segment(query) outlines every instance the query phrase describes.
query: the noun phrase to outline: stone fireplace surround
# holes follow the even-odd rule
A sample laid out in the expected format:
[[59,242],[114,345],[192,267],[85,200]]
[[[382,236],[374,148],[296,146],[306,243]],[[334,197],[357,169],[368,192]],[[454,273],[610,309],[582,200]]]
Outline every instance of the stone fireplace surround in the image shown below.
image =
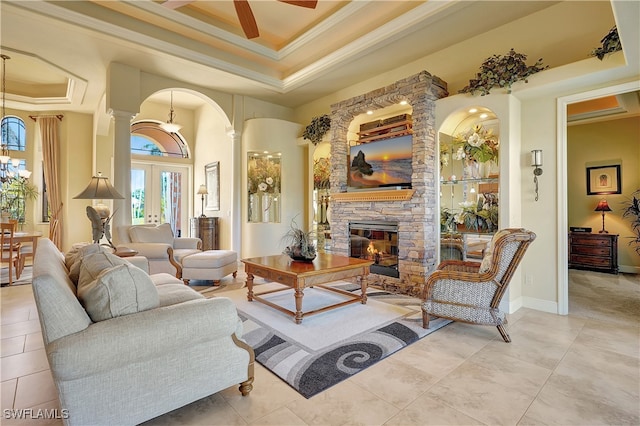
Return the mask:
[[[399,279],[371,273],[369,282],[400,293],[419,295],[426,276],[435,266],[437,247],[436,230],[439,225],[439,214],[436,210],[438,191],[438,184],[436,180],[437,146],[435,123],[435,100],[448,96],[445,81],[424,71],[390,85],[332,105],[331,124],[331,204],[331,219],[332,253],[349,256],[349,221],[353,219],[398,222],[399,252]],[[346,194],[348,166],[347,162],[348,144],[347,132],[353,119],[369,110],[374,110],[394,105],[405,99],[412,108],[413,136],[412,191],[403,191],[402,195],[394,196],[394,191],[371,191]]]

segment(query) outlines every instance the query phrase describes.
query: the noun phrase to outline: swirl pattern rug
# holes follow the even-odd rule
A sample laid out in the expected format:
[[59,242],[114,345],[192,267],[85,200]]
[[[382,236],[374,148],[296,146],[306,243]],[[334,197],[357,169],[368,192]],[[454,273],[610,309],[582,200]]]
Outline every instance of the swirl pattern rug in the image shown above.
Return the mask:
[[[259,302],[247,302],[247,288],[230,291],[217,292],[215,296],[231,298],[236,305],[244,327],[243,339],[254,348],[256,360],[307,398],[311,397],[363,370],[399,350],[448,324],[449,320],[436,319],[430,322],[430,329],[423,329],[419,299],[408,296],[391,294],[371,287],[367,290],[368,300],[366,305],[356,303],[306,317],[301,324],[295,324],[294,318]],[[314,288],[304,290],[303,311],[310,311],[345,299],[340,294]],[[293,289],[262,296],[272,302],[295,311]],[[254,284],[254,292],[258,293],[283,286],[256,278]],[[345,281],[340,281],[331,284],[355,294],[360,292],[359,286]]]

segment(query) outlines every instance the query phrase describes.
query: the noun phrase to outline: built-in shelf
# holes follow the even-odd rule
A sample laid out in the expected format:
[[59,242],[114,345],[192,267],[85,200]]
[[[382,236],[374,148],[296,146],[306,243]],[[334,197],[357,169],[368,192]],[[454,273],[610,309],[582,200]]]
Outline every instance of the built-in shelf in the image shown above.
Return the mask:
[[381,201],[405,201],[410,200],[415,192],[415,189],[401,189],[397,190],[387,190],[365,191],[352,192],[334,193],[330,194],[331,201],[336,202],[358,202]]

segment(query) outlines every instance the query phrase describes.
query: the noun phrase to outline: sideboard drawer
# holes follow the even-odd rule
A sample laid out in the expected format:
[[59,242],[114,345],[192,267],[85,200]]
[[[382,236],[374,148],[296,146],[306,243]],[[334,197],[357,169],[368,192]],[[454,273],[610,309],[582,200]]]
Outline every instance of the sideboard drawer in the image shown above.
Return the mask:
[[610,257],[611,253],[611,247],[586,246],[574,245],[571,248],[571,254],[585,255],[598,256]]
[[578,245],[598,247],[611,247],[612,243],[610,238],[589,238],[582,236],[577,237],[573,237],[572,240],[574,245]]
[[570,257],[570,263],[576,265],[589,266],[601,268],[610,268],[610,262],[609,258],[605,257],[586,256],[582,255],[576,255],[572,254]]

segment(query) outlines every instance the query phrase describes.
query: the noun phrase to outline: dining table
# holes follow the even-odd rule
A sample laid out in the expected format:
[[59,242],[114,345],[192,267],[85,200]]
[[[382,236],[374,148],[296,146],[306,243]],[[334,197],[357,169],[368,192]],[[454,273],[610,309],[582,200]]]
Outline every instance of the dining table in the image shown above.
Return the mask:
[[33,247],[33,254],[35,255],[36,252],[38,239],[44,235],[41,231],[15,231],[13,239],[14,243],[27,243],[31,242]]

